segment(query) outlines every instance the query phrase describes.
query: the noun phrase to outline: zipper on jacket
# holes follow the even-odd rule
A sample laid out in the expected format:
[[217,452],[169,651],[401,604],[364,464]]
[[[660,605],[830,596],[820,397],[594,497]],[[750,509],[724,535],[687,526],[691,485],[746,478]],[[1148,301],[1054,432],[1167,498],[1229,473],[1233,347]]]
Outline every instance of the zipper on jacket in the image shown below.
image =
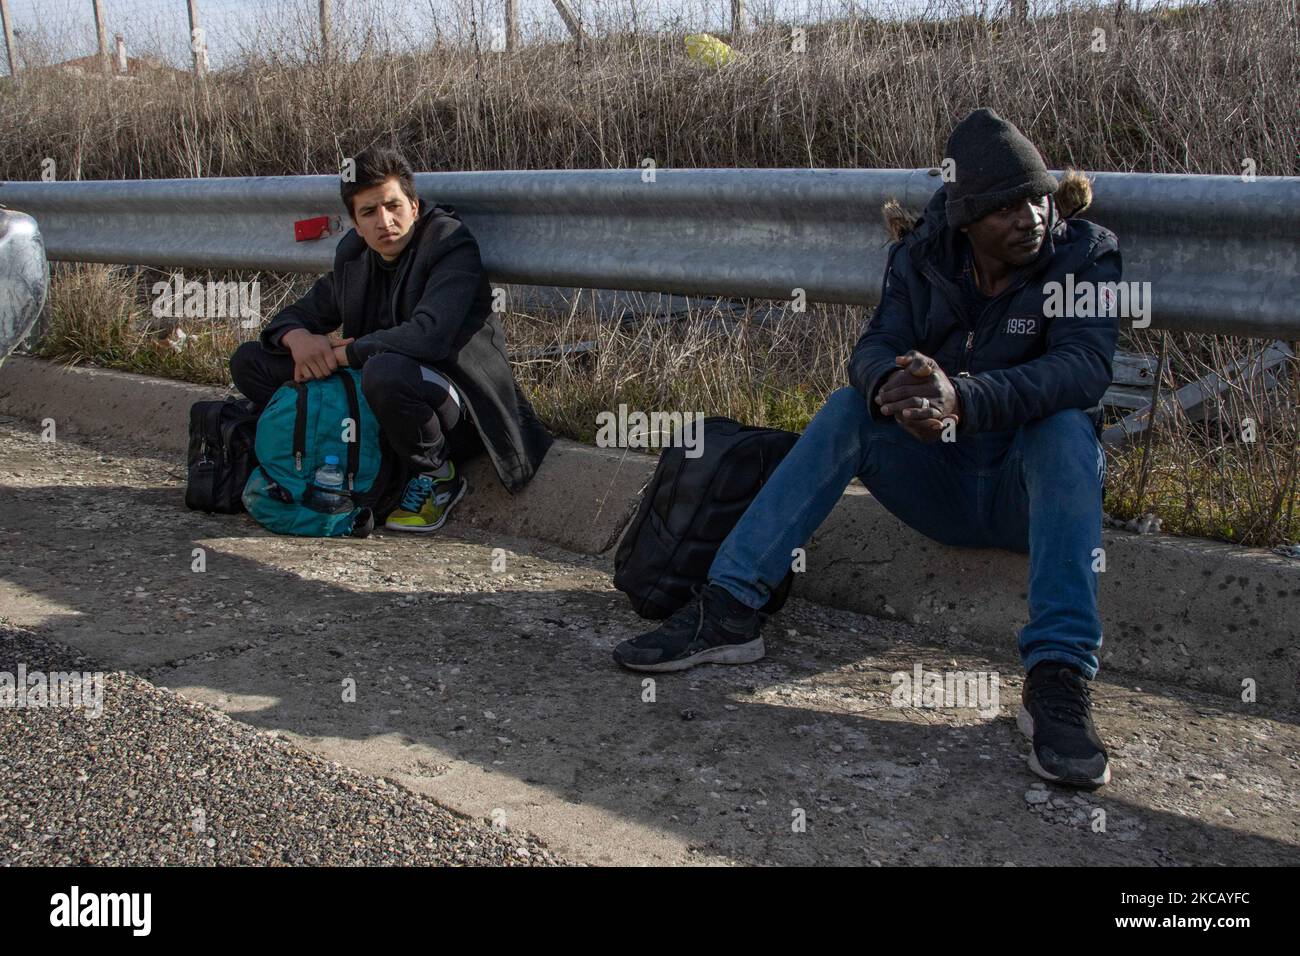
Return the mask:
[[[974,341],[976,333],[991,308],[1004,296],[1017,292],[1044,271],[1050,261],[1050,257],[1041,260],[1018,280],[990,300],[981,311],[973,327],[962,324],[968,331],[963,352],[959,377],[970,377],[969,369],[973,354]],[[964,299],[953,284],[941,275],[928,256],[919,269],[945,296],[959,319],[963,319],[966,313]]]
[[921,271],[948,300],[954,314],[967,330],[967,334],[961,362],[961,367],[957,374],[961,377],[970,377],[969,367],[974,345],[975,329],[967,325],[965,321],[966,311],[964,301],[953,285],[943,276],[938,271],[931,262],[927,261],[923,264]]
[[[967,327],[967,334],[962,356],[961,367],[958,373],[958,377],[970,377],[970,365],[973,355],[973,350],[976,333],[984,321],[990,310],[1002,299],[1019,291],[1026,286],[1038,270],[1033,273],[1025,275],[989,300],[982,309],[973,327]],[[927,262],[927,268],[924,272],[934,284],[946,289],[948,283]],[[950,304],[954,306],[957,316],[965,316],[964,302],[954,299],[949,295]]]

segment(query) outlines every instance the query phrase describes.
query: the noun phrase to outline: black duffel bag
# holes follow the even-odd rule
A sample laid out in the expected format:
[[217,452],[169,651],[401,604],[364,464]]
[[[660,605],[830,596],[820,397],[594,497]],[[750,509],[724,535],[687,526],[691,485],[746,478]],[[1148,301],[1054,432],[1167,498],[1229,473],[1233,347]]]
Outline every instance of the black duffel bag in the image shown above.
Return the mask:
[[254,443],[258,414],[249,399],[227,399],[220,401],[201,401],[191,405],[187,462],[186,506],[194,510],[231,514],[244,512],[242,495],[250,473],[257,464]]
[[[615,587],[627,594],[637,615],[651,619],[664,619],[689,601],[695,588],[707,582],[707,572],[719,547],[799,436],[783,430],[746,426],[724,416],[704,419],[700,457],[687,459],[684,447],[665,448],[630,526],[622,538],[615,555]],[[761,610],[771,615],[785,605],[794,575],[789,571]]]

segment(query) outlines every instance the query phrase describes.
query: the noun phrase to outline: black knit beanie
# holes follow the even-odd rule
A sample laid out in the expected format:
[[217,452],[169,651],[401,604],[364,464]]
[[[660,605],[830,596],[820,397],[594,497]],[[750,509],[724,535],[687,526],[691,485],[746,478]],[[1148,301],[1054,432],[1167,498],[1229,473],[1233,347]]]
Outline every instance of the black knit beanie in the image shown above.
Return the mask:
[[963,227],[1008,204],[1054,193],[1059,183],[1048,171],[1038,150],[1015,126],[986,107],[972,112],[955,127],[948,140],[946,158],[954,160],[954,179],[945,184],[947,220],[953,228]]

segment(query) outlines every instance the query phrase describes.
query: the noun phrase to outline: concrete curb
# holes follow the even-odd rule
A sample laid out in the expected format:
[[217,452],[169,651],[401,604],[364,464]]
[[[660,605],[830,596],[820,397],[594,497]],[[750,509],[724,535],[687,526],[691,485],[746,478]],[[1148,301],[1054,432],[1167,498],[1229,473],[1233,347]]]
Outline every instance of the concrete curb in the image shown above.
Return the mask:
[[[1261,549],[1248,549],[1197,538],[1138,534],[1104,529],[1101,537],[1107,566],[1099,581],[1104,640],[1100,656],[1103,668],[1197,688],[1241,700],[1245,678],[1253,679],[1258,703],[1287,708],[1300,701],[1300,563]],[[1018,629],[1027,622],[1028,557],[1008,550],[949,548],[917,534],[888,512],[859,485],[854,484],[807,546],[808,571],[796,578],[795,594],[821,603],[933,627],[936,641],[957,637],[1004,648],[1016,645]]]
[[[452,518],[490,531],[548,541],[580,553],[599,554],[611,548],[631,516],[642,488],[654,470],[655,460],[643,454],[609,451],[562,440],[555,443],[534,480],[516,497],[505,491],[485,456],[468,464],[464,473],[472,490]],[[196,401],[217,400],[235,391],[92,367],[67,367],[29,357],[11,356],[0,368],[0,411],[39,423],[48,417],[56,421],[56,434],[86,434],[147,445],[184,467],[188,441],[189,407]]]
[[[1240,700],[1246,678],[1255,682],[1257,702],[1267,707],[1290,707],[1300,701],[1300,563],[1261,550],[1164,535],[1141,536],[1107,530],[1103,535],[1107,566],[1100,583],[1106,642],[1101,655],[1104,668],[1195,687]],[[855,484],[809,543],[807,572],[797,576],[795,593],[820,603],[933,627],[936,643],[962,639],[1006,650],[1026,618],[1027,557],[1004,551],[947,548],[912,532]],[[484,459],[465,469],[473,491],[456,518],[486,530],[547,541],[577,552],[612,557],[612,549],[633,511],[656,462],[642,454],[597,449],[560,439],[532,483],[518,496],[507,495]],[[0,412],[36,422],[52,417],[62,433],[126,437],[184,462],[189,404],[227,394],[224,390],[93,368],[66,368],[19,355],[0,366]]]

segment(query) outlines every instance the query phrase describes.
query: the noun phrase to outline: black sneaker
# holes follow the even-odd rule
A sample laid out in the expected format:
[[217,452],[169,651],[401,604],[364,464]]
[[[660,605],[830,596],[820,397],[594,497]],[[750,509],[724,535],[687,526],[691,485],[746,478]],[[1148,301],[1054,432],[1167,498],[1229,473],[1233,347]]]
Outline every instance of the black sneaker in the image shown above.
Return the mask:
[[692,600],[665,620],[654,630],[619,644],[612,653],[616,662],[629,669],[654,672],[681,671],[701,663],[751,663],[765,656],[759,612],[742,604],[721,586],[711,585],[696,591]]
[[1092,720],[1090,694],[1087,682],[1075,668],[1060,662],[1045,661],[1035,666],[1025,680],[1017,723],[1020,729],[1032,742],[1029,760],[1031,769],[1042,778],[1058,783],[1090,789],[1107,784],[1111,778],[1107,754]]

